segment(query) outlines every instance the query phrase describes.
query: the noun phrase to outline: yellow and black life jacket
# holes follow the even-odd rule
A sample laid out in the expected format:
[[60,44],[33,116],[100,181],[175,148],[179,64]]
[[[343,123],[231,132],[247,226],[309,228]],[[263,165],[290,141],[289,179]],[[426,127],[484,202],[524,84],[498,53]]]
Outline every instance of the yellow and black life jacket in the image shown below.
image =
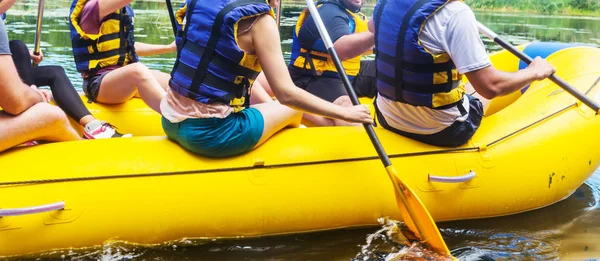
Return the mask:
[[[307,74],[319,76],[333,77],[335,78],[339,77],[333,59],[329,55],[320,37],[317,41],[309,43],[302,41],[298,36],[303,25],[310,15],[308,9],[304,9],[299,17],[295,29],[293,32],[292,53],[290,61],[290,65],[299,68],[304,69]],[[321,8],[324,4],[333,4],[345,10],[349,17],[350,33],[358,33],[368,31],[368,23],[364,14],[360,13],[355,13],[347,9],[336,2],[326,2],[317,3],[317,8]],[[358,75],[360,68],[361,55],[341,62],[348,76],[353,77]]]
[[80,16],[83,9],[88,0],[74,0],[71,6],[69,18],[73,53],[77,70],[81,72],[86,72],[92,74],[96,71],[103,68],[116,65],[122,66],[139,61],[134,48],[134,25],[133,21],[134,15],[133,9],[127,6],[107,16],[100,26],[98,34],[89,34],[83,31],[80,25]]

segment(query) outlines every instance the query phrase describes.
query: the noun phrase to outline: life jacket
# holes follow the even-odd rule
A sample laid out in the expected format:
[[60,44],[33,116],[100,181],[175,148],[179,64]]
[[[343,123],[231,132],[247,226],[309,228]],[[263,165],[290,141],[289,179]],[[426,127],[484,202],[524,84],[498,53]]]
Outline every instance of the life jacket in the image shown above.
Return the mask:
[[80,25],[80,16],[85,4],[89,0],[74,0],[71,5],[69,18],[73,53],[77,70],[81,72],[93,73],[99,69],[115,65],[122,66],[139,61],[134,48],[134,25],[133,20],[134,14],[133,9],[127,6],[107,16],[100,26],[98,34],[89,34],[83,31]]
[[428,18],[447,4],[451,0],[396,0],[392,1],[380,0],[376,6],[374,12],[374,21],[376,29],[375,41],[376,46],[377,88],[380,95],[388,99],[416,106],[424,106],[434,109],[446,109],[461,103],[465,92],[461,74],[459,74],[448,53],[444,53],[435,55],[427,51],[420,43],[419,36]]
[[[308,9],[304,9],[300,15],[293,33],[292,52],[289,66],[293,66],[299,68],[304,69],[307,75],[332,77],[339,78],[335,64],[328,52],[321,38],[314,42],[306,42],[299,38],[298,36],[304,23],[310,16]],[[350,33],[358,33],[368,31],[368,23],[364,14],[360,13],[355,13],[347,9],[336,2],[325,2],[317,3],[317,8],[321,8],[324,4],[334,4],[348,13],[350,28]],[[348,76],[353,77],[357,75],[360,69],[360,63],[362,56],[358,56],[341,62]]]
[[267,0],[221,0],[198,3],[198,0],[185,0],[185,25],[179,27],[178,54],[171,74],[170,87],[176,92],[193,100],[206,104],[217,102],[228,104],[233,107],[234,112],[238,112],[248,106],[251,85],[262,70],[256,55],[246,53],[237,45],[238,22],[244,19],[258,16],[264,14],[269,14],[274,18],[274,14]]
[[177,31],[175,35],[176,43],[177,46],[181,46],[181,39],[182,41],[184,31],[183,30],[185,18],[187,10],[187,5],[185,2],[175,13],[175,22]]

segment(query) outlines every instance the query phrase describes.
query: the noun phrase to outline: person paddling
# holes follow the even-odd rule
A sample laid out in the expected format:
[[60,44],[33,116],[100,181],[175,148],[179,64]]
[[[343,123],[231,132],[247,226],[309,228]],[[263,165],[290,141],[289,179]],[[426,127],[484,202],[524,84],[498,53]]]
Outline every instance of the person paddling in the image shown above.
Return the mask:
[[[494,68],[489,59],[478,31],[477,21],[471,9],[461,0],[432,0],[428,1],[406,0],[382,0],[376,5],[370,30],[375,33],[378,95],[375,102],[377,119],[381,126],[399,134],[429,144],[443,146],[459,146],[466,143],[478,129],[484,113],[484,106],[480,100],[509,94],[519,90],[535,80],[543,80],[556,70],[546,61],[538,57],[526,68],[514,73],[503,72]],[[466,90],[461,78],[465,74],[473,90]],[[477,95],[467,95],[475,91]]]
[[[322,100],[295,86],[288,73],[282,54],[277,26],[272,9],[279,1],[252,0],[246,1],[218,0],[205,4],[196,0],[187,0],[183,8],[177,12],[178,57],[171,74],[170,87],[161,105],[163,127],[168,137],[189,151],[209,157],[228,157],[241,154],[259,146],[274,134],[288,125],[294,127],[300,124],[302,113],[292,108],[325,116],[360,123],[373,123],[369,111],[365,106],[342,107]],[[250,105],[249,95],[256,78],[262,70],[278,101]]]

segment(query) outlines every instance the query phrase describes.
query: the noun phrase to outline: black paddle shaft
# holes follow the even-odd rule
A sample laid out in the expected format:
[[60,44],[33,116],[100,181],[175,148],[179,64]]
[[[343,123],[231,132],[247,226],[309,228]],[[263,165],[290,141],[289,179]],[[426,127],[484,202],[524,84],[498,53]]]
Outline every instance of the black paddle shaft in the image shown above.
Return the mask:
[[171,21],[172,29],[175,37],[177,35],[177,31],[176,20],[171,0],[165,0],[169,14],[169,16]]
[[[556,84],[558,85],[570,94],[582,102],[586,105],[591,108],[598,114],[600,107],[592,100],[574,88],[569,84],[554,74],[547,77]],[[509,43],[498,37],[496,37],[492,40],[507,50],[527,64],[531,64],[533,60],[531,57],[517,49]]]
[[[328,51],[331,56],[333,60],[339,75],[351,100],[354,105],[360,105],[358,98],[350,82],[344,69],[337,53],[332,45],[332,47],[328,48]],[[367,132],[369,137],[375,148],[383,164],[386,168],[392,164],[384,149],[375,133],[373,126],[370,124],[362,124]]]

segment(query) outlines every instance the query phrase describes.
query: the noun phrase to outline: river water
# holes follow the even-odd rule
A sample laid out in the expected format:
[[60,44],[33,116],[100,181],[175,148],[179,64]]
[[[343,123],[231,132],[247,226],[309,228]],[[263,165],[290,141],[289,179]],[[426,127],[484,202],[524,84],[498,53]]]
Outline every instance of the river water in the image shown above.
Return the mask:
[[[442,223],[438,224],[450,248],[458,252],[463,260],[479,260],[482,256],[499,260],[600,260],[600,171],[596,173],[571,196],[563,201],[545,208],[513,216],[489,219]],[[170,243],[155,247],[141,247],[119,242],[111,242],[99,247],[84,250],[51,252],[17,259],[98,260],[345,260],[353,259],[360,250],[368,234],[375,232],[378,228],[366,228],[301,235],[218,242],[192,242],[186,241]],[[514,44],[538,41],[576,42],[600,47],[600,17],[579,17],[551,16],[517,13],[476,12],[478,20]],[[42,39],[42,49],[45,55],[42,65],[62,65],[78,89],[82,80],[75,69],[72,56],[67,17],[70,1],[62,0],[46,1]],[[133,6],[136,11],[136,41],[167,44],[172,41],[172,33],[165,5],[161,2],[137,2]],[[22,40],[33,47],[37,1],[25,0],[17,3],[8,13],[7,27],[9,31],[9,38]],[[282,19],[281,34],[285,57],[289,57],[291,42],[291,32],[301,8],[293,6],[286,2]],[[151,68],[169,72],[174,61],[174,54],[154,57],[142,57],[141,61]],[[497,51],[499,47],[484,39],[489,52]],[[366,7],[363,11],[368,15],[372,14],[372,8]]]

